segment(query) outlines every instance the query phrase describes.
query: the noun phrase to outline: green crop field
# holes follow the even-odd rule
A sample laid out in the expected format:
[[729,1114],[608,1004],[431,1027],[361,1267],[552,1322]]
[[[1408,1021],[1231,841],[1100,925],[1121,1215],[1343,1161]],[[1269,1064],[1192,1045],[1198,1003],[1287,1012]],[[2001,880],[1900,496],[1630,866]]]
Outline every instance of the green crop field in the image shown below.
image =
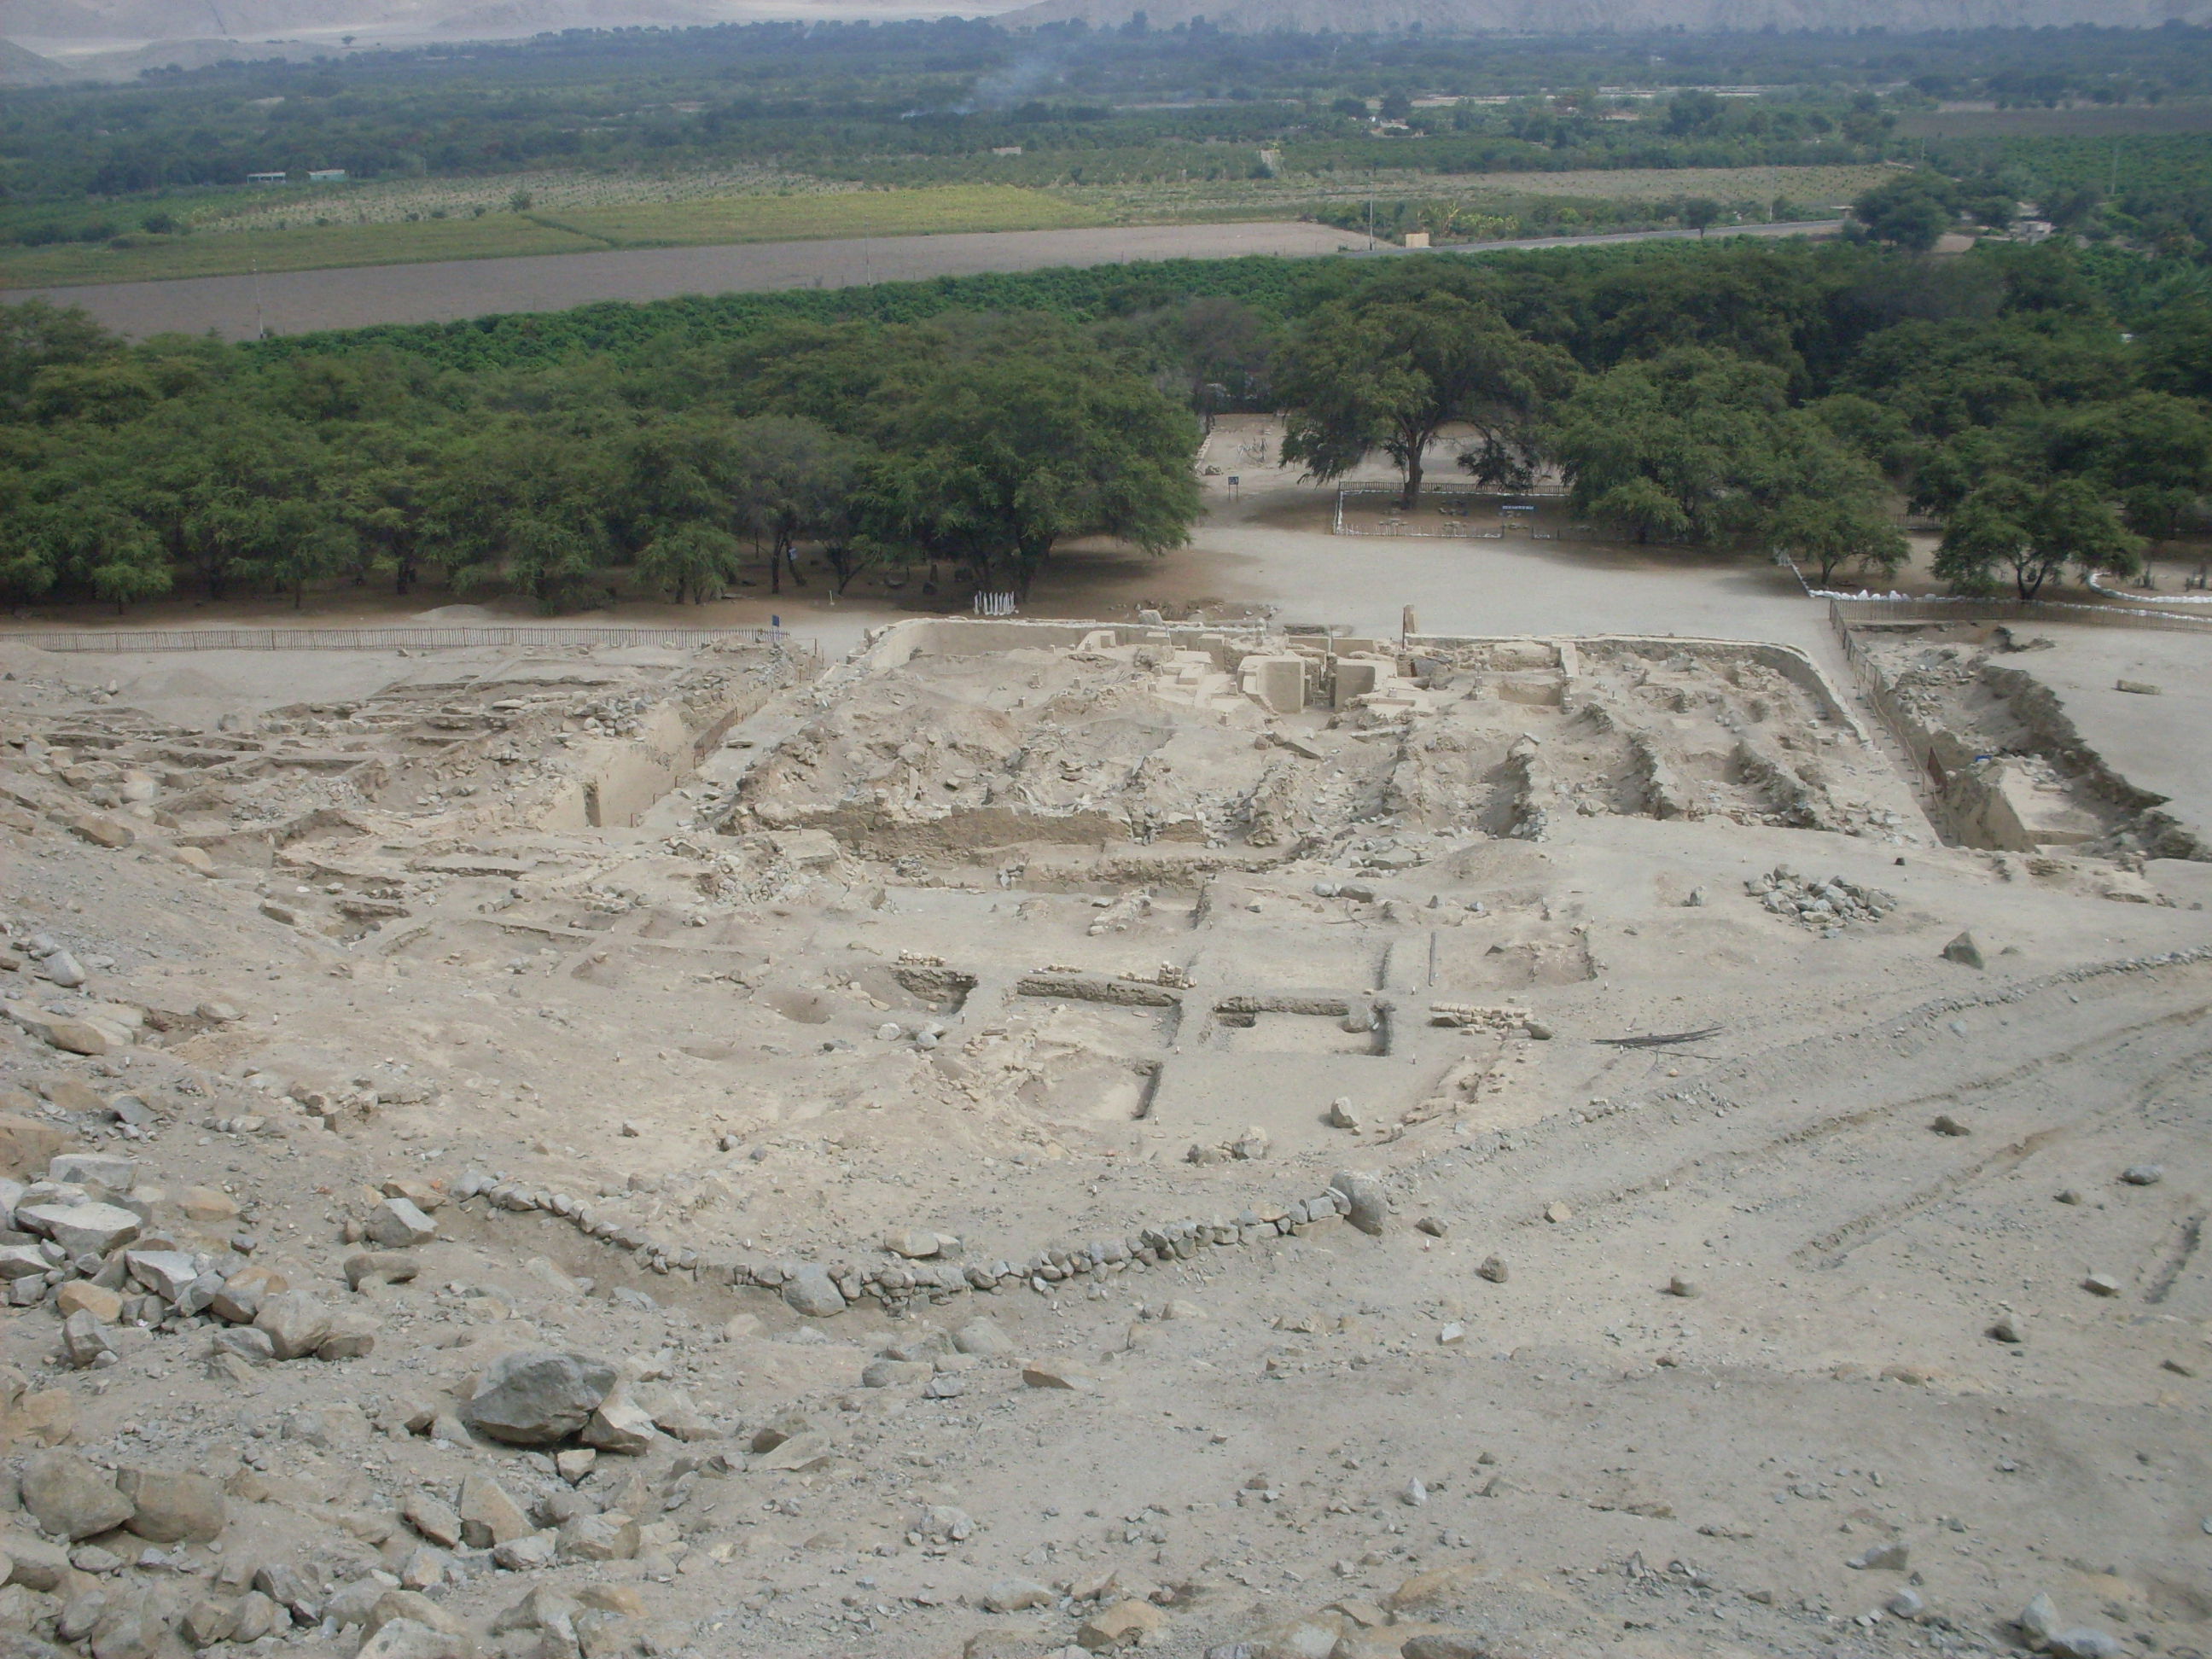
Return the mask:
[[1111,223],[1110,217],[1085,204],[1042,191],[988,184],[926,189],[757,196],[611,205],[535,216],[540,222],[618,246],[670,246],[948,233],[1073,228]]
[[222,224],[184,236],[125,236],[123,245],[63,243],[33,248],[0,248],[0,289],[77,285],[210,276],[596,251],[615,246],[673,246],[958,232],[1077,228],[1113,222],[1097,208],[1039,191],[987,185],[908,191],[853,191],[623,203],[615,199],[552,214],[498,212],[480,216],[322,225],[255,219],[256,229]]
[[472,219],[395,224],[298,226],[279,230],[122,239],[128,246],[67,243],[31,248],[0,246],[0,289],[133,282],[390,264],[567,252],[605,248],[608,244],[511,213]]

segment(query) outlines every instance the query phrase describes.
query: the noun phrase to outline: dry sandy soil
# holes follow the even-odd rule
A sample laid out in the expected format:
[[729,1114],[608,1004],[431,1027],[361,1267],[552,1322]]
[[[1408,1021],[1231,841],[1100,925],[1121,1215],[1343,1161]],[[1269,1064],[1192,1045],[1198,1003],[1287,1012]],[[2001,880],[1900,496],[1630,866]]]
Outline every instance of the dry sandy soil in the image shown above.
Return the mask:
[[1109,615],[1111,627],[891,620],[878,605],[805,611],[824,657],[766,647],[68,654],[0,642],[0,1180],[15,1227],[0,1241],[0,1653],[335,1655],[1037,1656],[1132,1645],[1177,1658],[2212,1652],[2205,1109],[2212,1044],[2200,645],[2189,635],[1966,627],[1862,635],[1867,702],[1816,607],[1751,568],[1663,565],[1595,544],[1344,539],[1231,429],[1215,441],[1215,520],[1174,561],[1075,560],[1030,609]]

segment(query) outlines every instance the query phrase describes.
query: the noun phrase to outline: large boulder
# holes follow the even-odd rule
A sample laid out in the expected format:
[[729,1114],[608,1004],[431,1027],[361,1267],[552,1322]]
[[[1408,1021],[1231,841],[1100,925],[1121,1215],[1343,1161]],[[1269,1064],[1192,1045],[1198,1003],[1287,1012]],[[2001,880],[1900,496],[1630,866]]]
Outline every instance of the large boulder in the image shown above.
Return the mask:
[[252,1327],[268,1335],[277,1359],[289,1360],[311,1356],[331,1331],[330,1310],[318,1299],[303,1291],[284,1291],[263,1297],[257,1310]]
[[617,1368],[605,1360],[569,1352],[537,1348],[505,1355],[487,1368],[461,1415],[470,1426],[494,1439],[520,1445],[547,1445],[572,1437],[580,1432],[617,1382]]
[[133,1514],[126,1524],[131,1532],[152,1542],[211,1541],[221,1535],[227,1518],[223,1488],[216,1478],[199,1473],[125,1469],[118,1475],[117,1487],[133,1506]]
[[143,1228],[139,1215],[114,1205],[95,1202],[76,1204],[48,1202],[19,1206],[15,1212],[15,1227],[51,1238],[71,1257],[88,1254],[102,1255],[137,1237]]
[[133,1504],[118,1489],[113,1478],[76,1453],[58,1449],[39,1452],[26,1461],[20,1477],[22,1503],[45,1532],[78,1540],[111,1530],[132,1518]]
[[795,1311],[810,1317],[830,1317],[845,1311],[846,1300],[826,1268],[817,1264],[805,1264],[787,1279],[781,1290],[784,1301]]

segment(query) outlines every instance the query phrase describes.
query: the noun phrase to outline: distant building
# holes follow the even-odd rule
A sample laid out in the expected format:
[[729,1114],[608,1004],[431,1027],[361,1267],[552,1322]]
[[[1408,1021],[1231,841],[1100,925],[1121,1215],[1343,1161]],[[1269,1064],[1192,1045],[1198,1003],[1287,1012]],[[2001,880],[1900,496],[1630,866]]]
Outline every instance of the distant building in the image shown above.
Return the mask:
[[310,184],[328,184],[345,181],[347,178],[346,169],[321,169],[308,171],[307,180]]
[[286,172],[252,172],[247,175],[246,182],[252,185],[282,185],[289,182],[289,175]]

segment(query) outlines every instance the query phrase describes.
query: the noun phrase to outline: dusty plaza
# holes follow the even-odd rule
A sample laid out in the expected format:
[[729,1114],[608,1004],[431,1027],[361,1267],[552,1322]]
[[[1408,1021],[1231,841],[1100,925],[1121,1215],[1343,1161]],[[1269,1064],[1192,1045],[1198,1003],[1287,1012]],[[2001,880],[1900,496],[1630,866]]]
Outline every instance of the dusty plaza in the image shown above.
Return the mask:
[[1322,493],[1238,455],[1224,428],[1196,546],[978,620],[853,607],[542,627],[518,616],[336,617],[353,633],[216,641],[40,623],[0,642],[0,1267],[1,1652],[77,1652],[1034,1659],[1133,1649],[1184,1659],[2212,1652],[2212,1287],[2204,1257],[2212,1016],[2204,654],[2212,623],[1826,601],[1761,566],[1658,567],[1569,539],[1334,536]]

